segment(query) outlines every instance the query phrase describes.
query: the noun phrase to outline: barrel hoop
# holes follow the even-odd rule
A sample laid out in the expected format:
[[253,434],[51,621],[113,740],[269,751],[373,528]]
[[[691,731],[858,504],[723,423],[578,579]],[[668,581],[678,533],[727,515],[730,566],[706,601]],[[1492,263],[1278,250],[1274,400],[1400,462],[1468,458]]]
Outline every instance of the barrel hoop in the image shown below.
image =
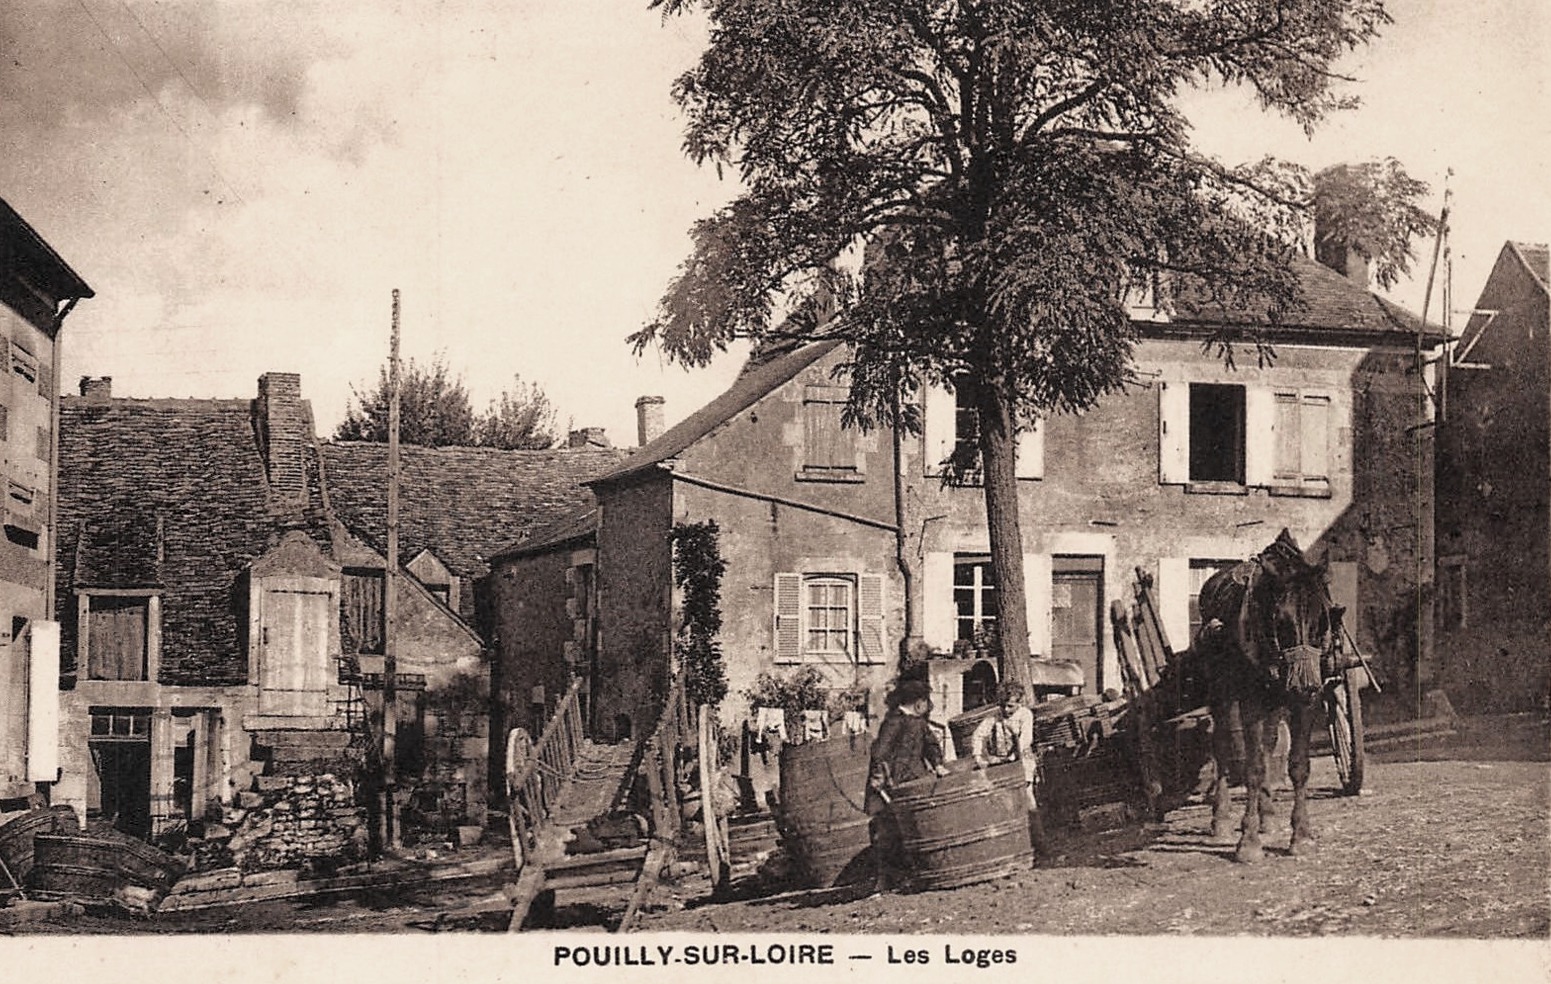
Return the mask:
[[935,868],[925,872],[919,872],[912,876],[912,882],[915,887],[924,889],[937,888],[951,888],[970,883],[1013,874],[1032,866],[1034,855],[1031,849],[1008,856],[943,868]]
[[967,831],[929,838],[916,838],[906,837],[902,839],[904,846],[918,853],[934,852],[946,848],[959,847],[992,840],[996,838],[1013,834],[1027,835],[1027,819],[1016,819],[993,824]]
[[1015,777],[996,780],[984,785],[978,784],[964,788],[941,791],[934,789],[921,793],[906,793],[896,794],[893,799],[896,810],[902,807],[925,809],[954,805],[977,799],[982,799],[995,794],[1022,790],[1027,781],[1020,775]]

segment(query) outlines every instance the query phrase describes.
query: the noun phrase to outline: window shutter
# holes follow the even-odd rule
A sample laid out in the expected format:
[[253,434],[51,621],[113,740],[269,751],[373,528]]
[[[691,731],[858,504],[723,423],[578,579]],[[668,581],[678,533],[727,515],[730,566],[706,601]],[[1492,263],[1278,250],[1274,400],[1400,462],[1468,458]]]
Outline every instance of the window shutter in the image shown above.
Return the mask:
[[1274,477],[1277,482],[1296,482],[1301,474],[1300,408],[1297,393],[1275,393],[1274,447],[1275,451]]
[[774,638],[775,660],[780,661],[794,661],[800,659],[802,651],[801,636],[801,575],[794,573],[777,573],[774,580],[775,609],[774,614]]
[[956,404],[953,392],[945,387],[933,384],[923,386],[923,439],[924,469],[925,475],[938,475],[942,473],[942,463],[950,457],[955,446],[956,424]]
[[1171,649],[1177,653],[1189,648],[1193,641],[1189,637],[1189,597],[1191,589],[1189,558],[1163,557],[1158,560],[1157,597],[1160,618]]
[[1325,395],[1305,395],[1303,399],[1301,423],[1301,459],[1303,480],[1318,483],[1328,482],[1330,475],[1329,433],[1331,414],[1331,398]]
[[935,651],[946,652],[951,650],[956,636],[953,588],[953,572],[954,554],[947,552],[933,552],[925,554],[922,571],[922,632],[925,643]]
[[1279,464],[1276,460],[1280,446],[1277,433],[1278,414],[1277,395],[1272,390],[1261,387],[1246,387],[1245,396],[1245,483],[1250,486],[1266,486],[1272,484],[1273,474]]
[[1051,648],[1051,619],[1053,564],[1051,554],[1024,554],[1026,612],[1029,628],[1029,646],[1032,654],[1049,657]]
[[1045,426],[1043,420],[1036,418],[1019,432],[1016,456],[1016,478],[1042,479],[1044,475],[1044,432]]
[[1189,480],[1189,391],[1188,384],[1163,382],[1158,383],[1159,399],[1159,480],[1161,484],[1187,484]]
[[859,663],[886,663],[884,625],[884,577],[877,574],[860,574],[859,578],[858,607]]

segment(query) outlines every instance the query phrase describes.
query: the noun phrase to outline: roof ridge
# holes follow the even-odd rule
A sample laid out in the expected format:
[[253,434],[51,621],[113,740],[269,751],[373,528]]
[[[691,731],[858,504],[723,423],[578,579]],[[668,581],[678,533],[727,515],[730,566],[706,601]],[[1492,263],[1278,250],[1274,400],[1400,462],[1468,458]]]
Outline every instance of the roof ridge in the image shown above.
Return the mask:
[[1551,246],[1545,243],[1527,242],[1509,240],[1508,245],[1520,262],[1543,291],[1551,295],[1551,285],[1547,281],[1547,277],[1551,275],[1551,270],[1543,271],[1535,266],[1525,254],[1527,249],[1543,253],[1548,257],[1548,264],[1551,264]]

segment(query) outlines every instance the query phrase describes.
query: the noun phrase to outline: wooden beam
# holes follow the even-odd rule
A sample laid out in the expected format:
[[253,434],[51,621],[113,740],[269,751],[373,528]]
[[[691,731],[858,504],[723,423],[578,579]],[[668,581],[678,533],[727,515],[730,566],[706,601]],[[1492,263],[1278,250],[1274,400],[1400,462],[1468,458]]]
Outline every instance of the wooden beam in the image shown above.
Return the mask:
[[674,852],[672,844],[668,842],[654,841],[651,849],[648,853],[635,888],[615,932],[628,932],[638,914],[640,909],[658,882],[661,872],[672,859]]

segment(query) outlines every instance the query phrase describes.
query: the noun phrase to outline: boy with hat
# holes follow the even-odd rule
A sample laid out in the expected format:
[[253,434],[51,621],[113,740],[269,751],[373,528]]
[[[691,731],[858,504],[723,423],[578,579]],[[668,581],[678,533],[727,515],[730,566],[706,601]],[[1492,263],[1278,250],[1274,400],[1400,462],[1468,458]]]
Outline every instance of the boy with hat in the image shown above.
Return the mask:
[[872,747],[864,808],[871,817],[870,831],[877,868],[877,890],[882,891],[903,882],[900,834],[889,808],[890,791],[903,783],[932,774],[947,775],[942,748],[928,721],[931,705],[929,684],[919,680],[909,680],[899,684],[887,699],[889,709],[882,721]]

